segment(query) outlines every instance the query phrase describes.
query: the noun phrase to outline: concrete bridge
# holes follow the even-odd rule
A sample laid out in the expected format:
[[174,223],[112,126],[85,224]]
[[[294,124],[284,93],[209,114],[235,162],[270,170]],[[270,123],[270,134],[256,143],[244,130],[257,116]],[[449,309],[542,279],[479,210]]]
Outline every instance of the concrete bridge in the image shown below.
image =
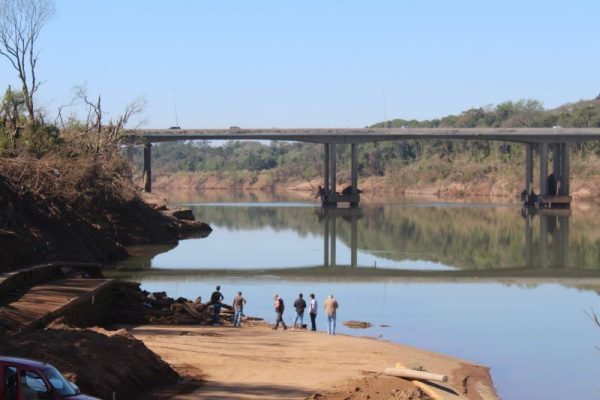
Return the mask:
[[[151,149],[152,143],[195,140],[275,140],[323,143],[324,181],[321,193],[322,204],[326,207],[336,207],[338,203],[349,203],[352,208],[358,206],[360,199],[358,188],[357,157],[357,146],[361,143],[400,140],[485,140],[520,143],[524,145],[525,159],[523,201],[525,205],[541,207],[569,207],[571,200],[569,184],[569,147],[571,143],[600,140],[600,128],[407,128],[366,128],[280,129],[276,128],[264,129],[244,129],[233,127],[229,129],[143,129],[129,130],[125,133],[134,141],[141,141],[144,145],[144,189],[151,192]],[[351,184],[349,193],[338,193],[336,178],[336,146],[347,144],[351,146]],[[539,180],[539,187],[536,193],[533,187],[534,146],[539,148],[540,161]],[[549,175],[548,163],[550,150],[552,154],[552,169]]]

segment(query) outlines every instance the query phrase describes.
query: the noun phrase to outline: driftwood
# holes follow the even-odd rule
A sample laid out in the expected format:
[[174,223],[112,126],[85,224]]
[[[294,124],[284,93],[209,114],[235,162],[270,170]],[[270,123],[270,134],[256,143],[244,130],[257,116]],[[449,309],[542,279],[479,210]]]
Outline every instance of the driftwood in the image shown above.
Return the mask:
[[191,316],[201,321],[204,321],[205,319],[203,315],[194,309],[192,305],[188,303],[183,303],[182,305],[184,310]]
[[[411,379],[411,382],[420,389],[433,400],[443,400],[443,397],[441,396],[427,384],[419,380],[409,378],[407,379]],[[398,362],[394,365],[396,369],[406,369],[406,368],[402,363]],[[423,371],[419,371],[417,372],[421,372]]]
[[424,380],[440,382],[448,382],[448,376],[439,374],[431,373],[423,371],[414,370],[406,368],[399,368],[386,368],[384,371],[385,374],[404,378]]
[[350,328],[359,329],[365,329],[370,327],[373,325],[369,322],[361,321],[349,320],[351,321],[344,321],[343,324],[348,327]]

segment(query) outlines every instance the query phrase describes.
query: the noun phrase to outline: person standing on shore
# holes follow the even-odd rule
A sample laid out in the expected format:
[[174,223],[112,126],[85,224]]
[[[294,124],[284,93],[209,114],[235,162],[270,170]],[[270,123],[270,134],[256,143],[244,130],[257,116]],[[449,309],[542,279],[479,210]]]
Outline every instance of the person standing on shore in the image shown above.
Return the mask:
[[276,294],[275,294],[274,298],[275,302],[274,303],[274,307],[276,314],[276,321],[273,330],[277,330],[278,327],[280,322],[283,327],[284,330],[287,330],[287,327],[283,319],[283,314],[285,307],[283,299]]
[[306,303],[304,299],[303,298],[303,294],[299,292],[298,298],[295,300],[294,305],[296,312],[296,316],[294,321],[293,328],[295,331],[298,320],[300,320],[299,330],[300,329],[302,329],[303,323],[303,318],[304,312],[306,308]]
[[309,295],[310,299],[309,308],[309,313],[311,321],[311,331],[316,331],[316,319],[318,307],[314,292]]
[[244,304],[246,304],[246,299],[242,296],[242,292],[238,291],[237,295],[234,297],[232,307],[233,305],[234,315],[233,325],[237,327],[241,327],[241,319],[242,317]]
[[329,295],[329,297],[325,300],[324,305],[325,312],[327,316],[328,324],[328,335],[335,335],[336,321],[336,312],[339,306],[338,302],[334,299],[333,295]]
[[220,285],[216,286],[216,290],[212,293],[211,298],[211,303],[213,307],[213,318],[212,322],[215,326],[219,325],[220,315],[221,303],[224,298],[224,297],[220,291]]

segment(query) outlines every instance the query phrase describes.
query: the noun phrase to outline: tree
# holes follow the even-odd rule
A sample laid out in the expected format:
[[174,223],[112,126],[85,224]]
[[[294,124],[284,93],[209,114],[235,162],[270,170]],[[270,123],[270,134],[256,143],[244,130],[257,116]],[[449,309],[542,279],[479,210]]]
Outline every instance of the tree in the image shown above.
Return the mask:
[[52,16],[55,10],[53,0],[0,0],[0,54],[7,58],[18,74],[21,85],[29,120],[31,123],[35,122],[34,96],[39,88],[41,82],[36,78],[36,68],[39,57],[39,52],[36,48],[36,42],[43,27]]

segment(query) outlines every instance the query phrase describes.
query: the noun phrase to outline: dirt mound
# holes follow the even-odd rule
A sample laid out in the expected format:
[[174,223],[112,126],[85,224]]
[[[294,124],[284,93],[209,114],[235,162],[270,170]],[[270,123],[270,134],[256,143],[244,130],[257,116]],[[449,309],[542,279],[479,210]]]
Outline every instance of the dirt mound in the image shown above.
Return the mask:
[[175,383],[180,378],[172,367],[146,347],[141,341],[134,338],[124,331],[113,332],[73,329],[50,329],[35,332],[15,338],[1,338],[0,343],[0,353],[9,355],[42,360],[55,366],[69,379],[75,382],[84,393],[111,400],[114,392],[117,399],[138,399],[145,398],[144,394],[154,388]]
[[395,377],[391,377],[379,374],[371,374],[361,379],[351,381],[344,387],[325,393],[316,393],[307,398],[310,400],[314,399],[327,400],[356,400],[360,399],[383,400],[424,400],[432,399],[407,380]]

